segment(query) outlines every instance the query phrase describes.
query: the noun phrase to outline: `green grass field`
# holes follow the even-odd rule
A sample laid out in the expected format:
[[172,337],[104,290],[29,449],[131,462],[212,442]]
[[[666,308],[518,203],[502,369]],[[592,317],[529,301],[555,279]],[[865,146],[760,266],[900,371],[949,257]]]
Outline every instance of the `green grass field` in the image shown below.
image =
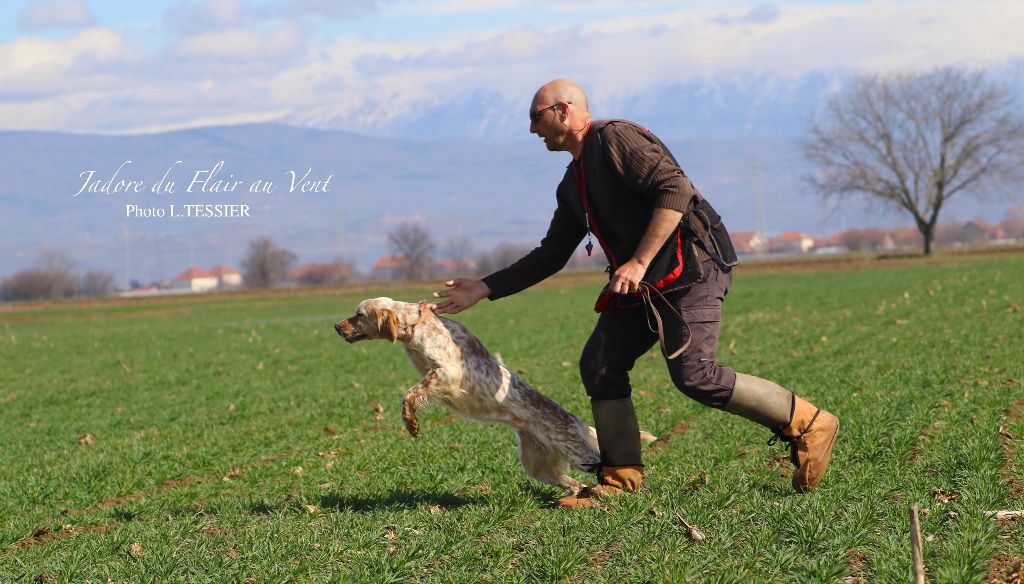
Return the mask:
[[[400,397],[417,379],[400,346],[377,341],[348,346],[331,328],[374,290],[223,296],[0,309],[0,581],[480,582],[910,582],[909,505],[921,505],[925,560],[932,582],[1004,582],[1024,557],[1024,520],[1000,522],[982,516],[984,510],[1024,508],[1024,272],[1024,253],[878,263],[842,271],[739,270],[726,304],[719,360],[739,370],[773,379],[840,416],[843,426],[829,473],[819,490],[802,496],[790,492],[786,450],[765,445],[770,433],[746,421],[693,403],[673,388],[656,347],[632,374],[641,426],[661,437],[646,453],[648,476],[641,493],[614,500],[602,510],[569,511],[550,508],[559,489],[532,482],[519,467],[510,429],[463,422],[437,404],[421,414],[422,436],[414,441],[403,431]],[[590,308],[599,286],[568,279],[494,303],[486,302],[457,317],[529,382],[587,420],[591,416],[575,363],[596,317]],[[708,539],[691,542],[676,515],[697,526]],[[425,298],[429,288],[389,291],[403,301]]]

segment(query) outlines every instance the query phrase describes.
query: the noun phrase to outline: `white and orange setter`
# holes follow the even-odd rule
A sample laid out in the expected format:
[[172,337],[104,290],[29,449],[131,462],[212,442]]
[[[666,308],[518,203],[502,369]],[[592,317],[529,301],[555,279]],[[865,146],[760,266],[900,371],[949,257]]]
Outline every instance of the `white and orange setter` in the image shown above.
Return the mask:
[[[568,475],[569,467],[590,473],[601,463],[595,430],[508,370],[461,323],[438,316],[424,303],[408,303],[382,297],[361,301],[354,315],[337,323],[334,329],[349,343],[370,339],[384,339],[405,344],[406,352],[422,379],[408,390],[403,399],[403,419],[408,432],[415,438],[421,432],[415,413],[431,400],[437,400],[464,417],[483,422],[501,422],[516,430],[519,456],[526,473],[540,482],[560,486],[570,495],[578,494],[585,485]],[[642,436],[645,441],[654,440],[653,436],[644,432]]]

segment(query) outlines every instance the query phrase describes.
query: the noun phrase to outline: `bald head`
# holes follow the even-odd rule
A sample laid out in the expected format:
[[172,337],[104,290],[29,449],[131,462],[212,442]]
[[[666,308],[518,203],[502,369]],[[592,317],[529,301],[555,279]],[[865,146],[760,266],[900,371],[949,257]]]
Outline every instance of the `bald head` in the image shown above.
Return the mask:
[[557,79],[542,86],[536,93],[530,108],[530,132],[542,138],[549,151],[567,151],[572,153],[574,158],[578,158],[582,151],[582,143],[591,123],[591,118],[587,98],[581,87],[572,81],[565,79]]
[[534,103],[545,103],[570,102],[579,112],[589,112],[589,108],[587,98],[585,93],[581,87],[573,81],[566,79],[557,79],[544,84],[536,93],[534,99]]

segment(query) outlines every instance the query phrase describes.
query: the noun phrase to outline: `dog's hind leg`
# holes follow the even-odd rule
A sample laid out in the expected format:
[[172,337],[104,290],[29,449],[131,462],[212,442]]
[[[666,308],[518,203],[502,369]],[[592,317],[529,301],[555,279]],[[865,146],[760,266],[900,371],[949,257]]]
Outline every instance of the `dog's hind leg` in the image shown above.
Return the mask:
[[551,429],[545,434],[551,441],[553,447],[558,449],[571,467],[577,470],[585,472],[594,472],[600,464],[601,460],[596,431],[581,420],[574,417],[573,423],[560,427]]
[[549,447],[528,431],[521,429],[517,431],[518,453],[522,464],[528,475],[540,482],[562,487],[569,496],[577,494],[586,486],[568,475],[569,463],[561,453]]

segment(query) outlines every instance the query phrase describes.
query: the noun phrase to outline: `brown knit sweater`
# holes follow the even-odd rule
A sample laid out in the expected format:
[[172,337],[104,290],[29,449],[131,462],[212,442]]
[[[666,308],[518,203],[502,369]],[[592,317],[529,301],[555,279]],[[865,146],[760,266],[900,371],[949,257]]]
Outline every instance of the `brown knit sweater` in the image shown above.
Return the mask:
[[[491,290],[490,300],[514,294],[548,277],[563,268],[587,232],[587,220],[579,189],[583,186],[592,219],[591,229],[595,236],[595,244],[600,244],[614,268],[630,259],[647,229],[654,209],[660,207],[685,212],[696,190],[666,146],[649,131],[631,122],[616,120],[593,122],[584,139],[584,148],[579,161],[570,162],[556,192],[557,205],[546,235],[535,249],[510,266],[482,278]],[[659,264],[658,258],[676,248],[675,238],[670,238],[651,263],[652,269]],[[657,281],[661,277],[649,271],[644,280]]]

